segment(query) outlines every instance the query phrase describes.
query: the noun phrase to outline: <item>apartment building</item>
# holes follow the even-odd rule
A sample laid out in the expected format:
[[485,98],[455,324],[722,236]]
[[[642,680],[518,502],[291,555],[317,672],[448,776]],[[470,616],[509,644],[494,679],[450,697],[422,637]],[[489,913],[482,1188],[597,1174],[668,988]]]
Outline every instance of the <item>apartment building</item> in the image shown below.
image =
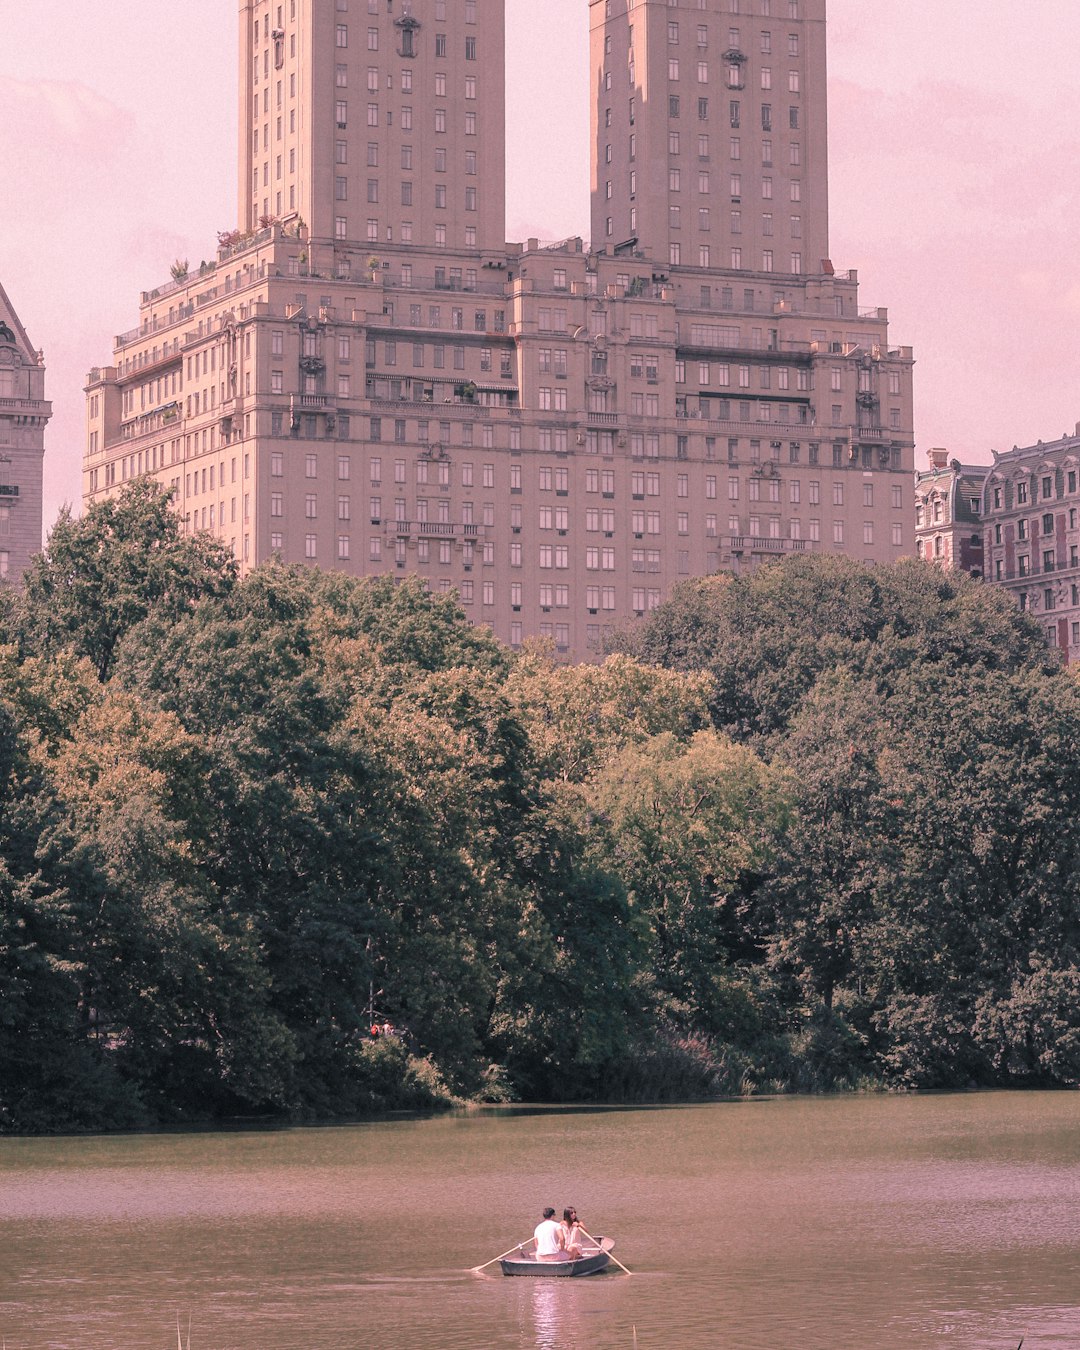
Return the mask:
[[917,472],[915,479],[915,521],[916,555],[947,569],[964,570],[977,577],[984,576],[984,554],[982,530],[983,492],[990,465],[963,465],[943,448],[935,447],[928,452],[929,469]]
[[673,4],[657,0],[590,0],[593,87],[600,91],[593,112],[593,242],[613,246],[629,241],[666,265],[799,275],[829,259],[825,0],[752,0]]
[[0,583],[17,584],[31,559],[42,547],[42,482],[45,431],[53,409],[45,397],[45,366],[42,352],[33,347],[2,285],[0,285]]
[[593,0],[593,241],[505,243],[504,0],[247,0],[240,8],[240,229],[224,237],[214,262],[143,294],[138,326],[116,338],[112,363],[89,373],[84,496],[92,501],[145,472],[171,485],[190,528],[212,530],[248,568],[274,555],[360,574],[419,574],[510,643],[545,635],[567,659],[588,659],[608,628],[656,607],[680,577],[754,566],[789,551],[836,550],[878,561],[913,551],[911,348],[889,345],[887,310],[859,308],[857,273],[835,270],[827,255],[824,0]]
[[994,452],[993,464],[986,467],[982,501],[982,531],[987,580],[1004,586],[1015,598],[1020,609],[1029,613],[1042,625],[1049,645],[1058,649],[1066,661],[1080,660],[1080,426],[1075,434],[1002,453]]

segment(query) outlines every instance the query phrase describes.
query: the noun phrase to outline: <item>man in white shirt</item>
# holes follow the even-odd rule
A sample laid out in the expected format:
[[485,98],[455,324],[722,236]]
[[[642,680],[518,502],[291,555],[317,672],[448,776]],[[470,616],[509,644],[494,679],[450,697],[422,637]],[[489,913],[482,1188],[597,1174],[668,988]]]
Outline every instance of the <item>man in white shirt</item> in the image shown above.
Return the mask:
[[560,1225],[555,1221],[555,1210],[549,1206],[543,1210],[543,1219],[534,1230],[534,1237],[536,1244],[536,1260],[541,1261],[565,1261],[571,1259],[562,1246]]

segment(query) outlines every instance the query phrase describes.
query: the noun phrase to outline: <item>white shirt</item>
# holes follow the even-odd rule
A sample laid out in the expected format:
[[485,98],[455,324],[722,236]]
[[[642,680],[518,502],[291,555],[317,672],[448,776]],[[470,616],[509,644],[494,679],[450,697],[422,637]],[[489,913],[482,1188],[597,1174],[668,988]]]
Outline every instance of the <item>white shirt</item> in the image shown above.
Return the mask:
[[534,1236],[537,1246],[536,1253],[537,1257],[552,1256],[558,1254],[562,1249],[560,1240],[561,1236],[559,1224],[553,1219],[541,1221],[534,1231]]

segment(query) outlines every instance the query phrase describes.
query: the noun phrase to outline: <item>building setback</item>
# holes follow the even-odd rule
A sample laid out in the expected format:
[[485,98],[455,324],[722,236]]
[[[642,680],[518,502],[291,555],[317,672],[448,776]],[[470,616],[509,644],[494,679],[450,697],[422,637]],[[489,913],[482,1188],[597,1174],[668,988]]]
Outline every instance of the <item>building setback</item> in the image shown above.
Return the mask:
[[582,660],[598,649],[605,629],[655,607],[679,578],[744,567],[793,551],[837,550],[880,562],[913,551],[911,348],[890,346],[886,309],[859,309],[857,274],[835,271],[828,255],[824,0],[742,0],[740,15],[729,0],[594,0],[590,7],[594,91],[592,242],[505,244],[504,0],[336,0],[247,0],[240,7],[240,229],[224,237],[214,262],[143,295],[138,326],[116,339],[112,364],[90,371],[83,497],[91,502],[147,471],[171,486],[190,528],[213,531],[248,568],[274,555],[360,574],[419,574],[514,646],[530,635],[549,636],[563,656]]
[[52,413],[51,404],[45,398],[45,369],[42,351],[34,349],[2,285],[0,285],[0,582],[18,583],[34,554],[40,551],[42,543],[42,484],[45,429]]

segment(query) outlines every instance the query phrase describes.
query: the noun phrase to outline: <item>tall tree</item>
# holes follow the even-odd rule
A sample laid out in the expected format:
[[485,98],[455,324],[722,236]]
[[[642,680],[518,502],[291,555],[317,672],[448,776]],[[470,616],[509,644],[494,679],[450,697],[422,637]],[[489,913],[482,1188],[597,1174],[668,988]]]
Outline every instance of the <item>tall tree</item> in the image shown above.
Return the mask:
[[772,843],[786,815],[783,793],[767,768],[752,752],[708,731],[700,731],[683,745],[669,732],[613,755],[582,790],[582,806],[590,820],[596,858],[624,882],[631,905],[649,931],[646,958],[661,1010],[686,1029],[732,1034],[730,991],[733,966],[760,959],[762,937],[753,914],[755,894],[770,867]]
[[22,634],[31,648],[46,654],[66,647],[91,659],[101,682],[109,679],[119,643],[125,635],[152,612],[167,620],[177,619],[203,596],[225,594],[235,582],[236,567],[226,546],[206,533],[185,534],[168,492],[149,476],[132,481],[120,496],[96,502],[78,519],[65,507],[50,533],[45,550],[35,558],[26,574],[21,608]]

